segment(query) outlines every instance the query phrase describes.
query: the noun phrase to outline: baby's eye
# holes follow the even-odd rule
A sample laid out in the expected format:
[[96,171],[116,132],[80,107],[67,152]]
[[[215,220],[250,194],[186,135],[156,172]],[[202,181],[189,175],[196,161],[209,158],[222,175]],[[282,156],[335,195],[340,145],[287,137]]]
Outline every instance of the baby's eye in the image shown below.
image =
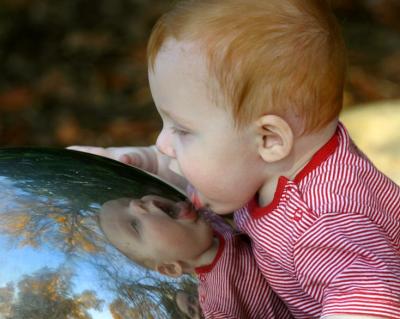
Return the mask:
[[134,220],[130,222],[131,227],[137,232],[138,232],[138,222],[135,220]]
[[173,127],[171,127],[172,133],[175,134],[183,136],[189,134],[189,132],[185,130],[179,128]]

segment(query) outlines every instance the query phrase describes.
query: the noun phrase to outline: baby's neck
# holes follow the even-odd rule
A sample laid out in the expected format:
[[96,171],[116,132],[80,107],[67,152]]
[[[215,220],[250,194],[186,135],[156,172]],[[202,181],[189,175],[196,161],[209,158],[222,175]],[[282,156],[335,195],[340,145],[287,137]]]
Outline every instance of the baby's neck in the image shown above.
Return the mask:
[[338,121],[336,119],[317,132],[303,135],[295,138],[293,148],[289,156],[278,163],[274,163],[268,168],[269,172],[274,172],[268,176],[267,180],[259,191],[259,204],[261,207],[270,203],[274,196],[278,180],[280,176],[284,176],[291,180],[293,180],[300,171],[305,167],[312,157],[322,146],[326,144],[336,131]]
[[195,268],[211,265],[215,258],[218,252],[218,250],[220,243],[218,238],[214,236],[213,241],[213,242],[209,249],[207,250],[195,260],[186,262],[186,266],[184,270],[185,273],[193,273],[195,272]]
[[311,159],[314,154],[320,149],[329,141],[336,131],[337,127],[337,120],[331,122],[323,128],[317,132],[301,136],[296,139],[295,144],[293,148],[293,164],[291,168],[283,175],[290,179],[294,179],[299,172],[304,168]]

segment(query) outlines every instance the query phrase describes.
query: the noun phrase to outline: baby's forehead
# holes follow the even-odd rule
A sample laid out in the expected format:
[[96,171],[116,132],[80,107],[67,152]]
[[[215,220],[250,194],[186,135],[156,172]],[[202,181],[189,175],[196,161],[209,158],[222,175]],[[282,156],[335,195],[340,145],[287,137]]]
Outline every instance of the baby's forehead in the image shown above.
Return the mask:
[[182,40],[175,39],[174,37],[168,37],[164,42],[161,47],[159,51],[157,56],[163,56],[167,54],[172,57],[176,56],[183,57],[187,57],[195,55],[203,55],[199,51],[201,48],[201,44],[199,41],[189,40],[182,39]]
[[134,199],[128,198],[116,198],[118,199],[113,199],[108,201],[104,203],[103,202],[102,208],[109,208],[118,206],[122,207],[129,206],[129,203]]
[[207,70],[207,56],[203,47],[199,41],[185,40],[177,40],[170,37],[163,44],[160,50],[157,54],[155,58],[153,70],[158,70],[161,68],[165,68],[169,66],[186,66],[182,69],[192,73],[192,69],[201,70]]
[[119,199],[111,200],[104,203],[103,204],[100,208],[100,210],[99,215],[100,219],[105,219],[103,218],[109,217],[110,214],[115,215],[124,214],[122,213],[126,212],[129,207],[130,203],[132,199],[126,198],[121,198]]

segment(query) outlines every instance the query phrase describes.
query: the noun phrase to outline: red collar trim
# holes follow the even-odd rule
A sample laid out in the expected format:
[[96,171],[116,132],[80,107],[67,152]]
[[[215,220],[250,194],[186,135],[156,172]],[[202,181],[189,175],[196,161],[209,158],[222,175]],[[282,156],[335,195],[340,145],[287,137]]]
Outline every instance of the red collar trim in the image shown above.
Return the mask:
[[[293,181],[297,184],[308,174],[316,168],[330,156],[335,151],[339,144],[339,129],[337,129],[335,133],[326,144],[321,147],[312,157],[306,165],[296,176]],[[278,205],[288,180],[285,176],[280,176],[278,180],[277,186],[274,195],[273,199],[268,205],[263,207],[259,207],[258,202],[258,196],[253,197],[253,198],[248,204],[248,210],[253,218],[257,219],[269,213],[275,209]]]
[[256,219],[261,217],[275,209],[278,205],[281,197],[285,188],[286,184],[289,180],[285,177],[281,176],[278,180],[277,186],[275,192],[273,200],[267,205],[261,208],[258,204],[258,196],[253,197],[253,199],[249,202],[248,207],[248,209],[252,217]]
[[311,159],[302,170],[298,173],[294,179],[294,181],[297,185],[303,178],[316,168],[330,156],[337,148],[339,144],[339,128],[337,128],[335,134],[331,137],[329,141],[316,152]]
[[225,245],[225,241],[222,235],[218,233],[218,232],[214,230],[214,236],[218,238],[219,242],[219,244],[217,252],[215,257],[211,264],[203,266],[197,267],[196,266],[195,271],[198,275],[208,273],[212,270],[220,258],[224,249]]

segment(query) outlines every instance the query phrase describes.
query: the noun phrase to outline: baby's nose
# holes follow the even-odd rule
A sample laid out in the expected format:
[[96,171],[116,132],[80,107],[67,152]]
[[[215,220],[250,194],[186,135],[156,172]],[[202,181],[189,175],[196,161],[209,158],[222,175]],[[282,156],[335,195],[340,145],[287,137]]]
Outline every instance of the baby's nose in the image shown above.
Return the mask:
[[143,201],[136,199],[135,200],[131,200],[129,204],[129,209],[134,213],[143,214],[147,213],[147,210],[143,202]]
[[171,140],[172,138],[171,133],[167,132],[167,130],[163,128],[158,137],[156,142],[156,146],[159,151],[163,154],[169,157],[174,158],[175,158],[175,151],[172,145],[172,141]]

